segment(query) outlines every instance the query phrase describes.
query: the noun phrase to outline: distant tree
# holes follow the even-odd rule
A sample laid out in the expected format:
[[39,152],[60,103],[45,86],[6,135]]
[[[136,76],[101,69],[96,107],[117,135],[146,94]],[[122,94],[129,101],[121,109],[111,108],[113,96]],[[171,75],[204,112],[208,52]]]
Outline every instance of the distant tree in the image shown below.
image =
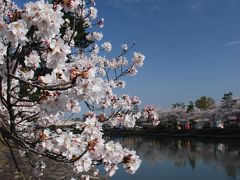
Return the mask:
[[169,114],[167,118],[168,118],[168,127],[166,128],[175,129],[177,128],[177,120],[176,116],[175,116],[171,114]]
[[144,119],[145,117],[148,121],[149,122],[153,123],[152,124],[152,126],[156,126],[160,123],[158,115],[155,108],[153,106],[150,105],[146,106],[143,110],[143,114],[142,112]]
[[186,107],[184,103],[180,102],[175,102],[177,103],[172,104],[172,109],[175,108],[185,109],[185,107]]
[[189,113],[194,111],[194,103],[191,101],[190,100],[188,107],[187,105],[187,109],[186,112]]
[[215,104],[214,100],[210,97],[203,96],[201,97],[200,98],[196,100],[195,105],[196,107],[202,110],[206,110],[211,109],[213,108]]
[[222,98],[222,101],[232,100],[233,98],[233,93],[232,92],[228,92],[227,94],[226,92]]
[[231,108],[236,104],[236,100],[233,99],[233,93],[231,92],[227,92],[229,93],[225,93],[222,98],[222,108]]

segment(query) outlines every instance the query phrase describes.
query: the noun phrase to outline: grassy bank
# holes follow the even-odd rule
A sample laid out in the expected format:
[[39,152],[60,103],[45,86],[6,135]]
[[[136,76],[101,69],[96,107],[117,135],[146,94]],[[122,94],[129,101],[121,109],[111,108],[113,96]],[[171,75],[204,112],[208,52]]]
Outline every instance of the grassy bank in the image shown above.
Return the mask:
[[115,135],[113,134],[120,135],[133,135],[150,136],[177,137],[181,137],[200,138],[224,138],[239,139],[240,141],[240,129],[194,129],[186,130],[166,129],[141,129],[137,130],[131,129],[127,130],[123,129],[116,129],[112,130],[106,130],[104,131],[106,135]]

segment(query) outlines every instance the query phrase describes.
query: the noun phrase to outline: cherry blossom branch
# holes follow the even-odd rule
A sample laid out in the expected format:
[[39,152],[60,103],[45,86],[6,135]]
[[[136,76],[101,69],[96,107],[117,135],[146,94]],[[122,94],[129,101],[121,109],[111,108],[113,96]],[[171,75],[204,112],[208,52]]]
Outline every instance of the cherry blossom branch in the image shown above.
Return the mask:
[[8,75],[15,79],[19,80],[19,81],[29,85],[33,87],[34,87],[38,88],[42,90],[53,91],[63,91],[71,88],[75,86],[76,86],[76,84],[72,84],[72,82],[69,82],[56,85],[49,85],[43,86],[31,83],[28,81],[22,79],[12,74],[10,74]]

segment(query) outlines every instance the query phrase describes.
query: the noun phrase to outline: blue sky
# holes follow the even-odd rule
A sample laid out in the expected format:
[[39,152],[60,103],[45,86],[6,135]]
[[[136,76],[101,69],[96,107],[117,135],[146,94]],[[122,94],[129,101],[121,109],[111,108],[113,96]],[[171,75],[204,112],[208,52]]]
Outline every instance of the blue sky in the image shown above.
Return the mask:
[[[128,78],[126,92],[131,95],[137,95],[142,98],[143,104],[156,104],[163,107],[168,107],[175,102],[187,102],[190,100],[194,100],[203,95],[209,96],[219,101],[224,93],[230,91],[236,96],[240,96],[240,9],[240,0],[107,0],[97,1],[97,7],[99,11],[99,17],[105,18],[105,27],[101,30],[104,34],[104,40],[111,41],[114,49],[112,53],[113,56],[117,55],[122,44],[136,42],[136,46],[134,50],[143,52],[146,56],[145,65],[133,79]],[[25,0],[21,0],[17,3],[22,4]]]

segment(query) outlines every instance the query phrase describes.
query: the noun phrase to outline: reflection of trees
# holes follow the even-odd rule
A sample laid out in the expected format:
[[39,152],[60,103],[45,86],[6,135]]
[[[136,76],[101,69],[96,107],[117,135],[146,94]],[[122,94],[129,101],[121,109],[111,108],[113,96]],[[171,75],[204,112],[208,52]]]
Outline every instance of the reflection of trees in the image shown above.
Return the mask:
[[190,139],[180,139],[161,138],[139,137],[141,136],[134,137],[126,137],[118,139],[124,146],[137,150],[137,153],[146,161],[150,162],[151,164],[155,164],[165,160],[170,160],[175,166],[179,167],[183,167],[188,165],[195,169],[200,162],[223,169],[229,177],[235,177],[240,171],[240,143],[232,142],[223,142],[205,141]]

